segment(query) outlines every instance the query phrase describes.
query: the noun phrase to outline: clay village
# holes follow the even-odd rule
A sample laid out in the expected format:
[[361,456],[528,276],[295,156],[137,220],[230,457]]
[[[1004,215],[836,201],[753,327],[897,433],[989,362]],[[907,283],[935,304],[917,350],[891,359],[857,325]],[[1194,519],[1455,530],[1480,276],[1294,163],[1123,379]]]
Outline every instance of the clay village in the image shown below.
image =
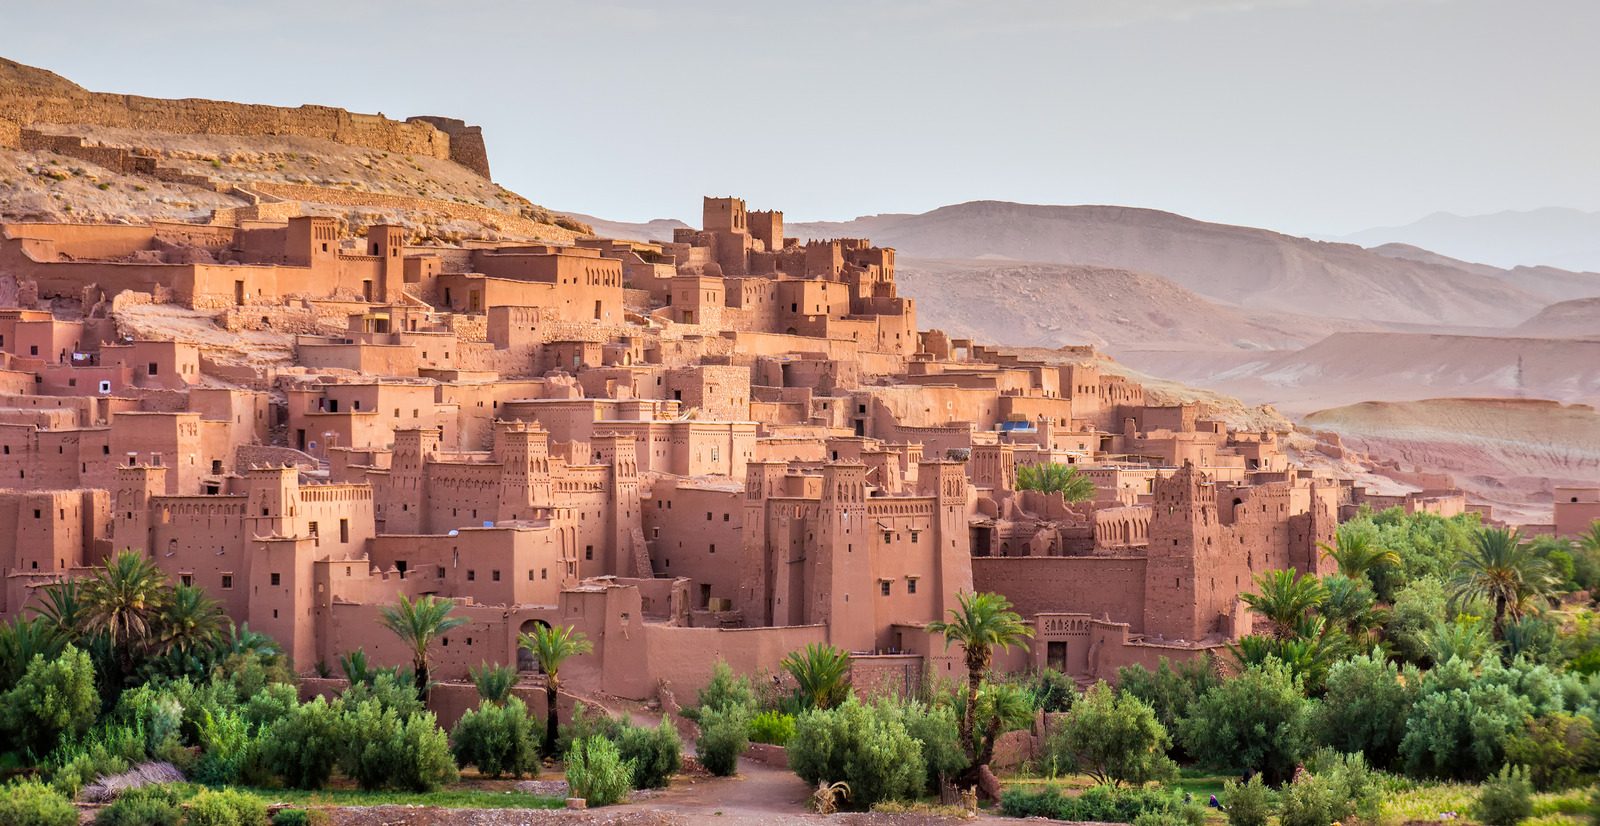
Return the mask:
[[[1496,825],[1495,794],[1534,800],[1545,824],[1580,823],[1600,761],[1600,628],[1589,599],[1600,582],[1600,474],[1546,485],[1536,509],[1500,509],[1444,473],[1385,459],[1323,431],[1131,372],[1093,344],[1019,347],[948,329],[908,292],[892,241],[786,228],[783,206],[716,191],[680,207],[699,222],[637,235],[532,204],[492,183],[483,131],[458,120],[92,93],[41,69],[8,62],[0,72],[0,195],[0,736],[0,823],[781,823],[868,816],[906,823],[1045,817],[1077,821],[1305,826],[1436,822],[1443,814]],[[311,162],[409,173],[425,185],[331,184],[282,171]]]

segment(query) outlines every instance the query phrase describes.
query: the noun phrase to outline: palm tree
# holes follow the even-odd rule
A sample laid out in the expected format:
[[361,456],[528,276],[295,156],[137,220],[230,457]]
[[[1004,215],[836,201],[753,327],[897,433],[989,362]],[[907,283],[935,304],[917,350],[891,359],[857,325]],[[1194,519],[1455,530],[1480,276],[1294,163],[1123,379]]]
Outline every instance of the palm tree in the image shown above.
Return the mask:
[[427,595],[410,600],[402,594],[395,606],[382,609],[380,622],[405,642],[412,650],[415,686],[418,696],[425,699],[429,687],[428,649],[435,638],[470,621],[467,617],[450,616],[453,605],[450,601]]
[[166,577],[151,561],[134,551],[123,551],[115,556],[82,586],[81,630],[86,633],[103,635],[116,658],[123,678],[133,672],[135,653],[144,651],[155,641],[158,621],[171,594]]
[[0,686],[12,686],[20,679],[35,656],[41,655],[48,660],[53,660],[61,654],[68,641],[49,620],[41,617],[29,618],[18,617],[10,622],[0,624]]
[[1506,617],[1520,618],[1537,599],[1548,598],[1558,586],[1549,562],[1532,551],[1515,530],[1500,528],[1479,528],[1472,536],[1471,548],[1455,563],[1452,584],[1452,608],[1471,600],[1481,598],[1491,602],[1495,609],[1492,627],[1494,641],[1503,640]]
[[1600,520],[1594,520],[1586,532],[1579,534],[1576,540],[1578,547],[1589,554],[1600,555]]
[[69,641],[75,641],[81,636],[84,620],[85,607],[83,581],[79,579],[67,579],[41,588],[42,605],[36,612]]
[[828,709],[844,701],[849,692],[850,656],[843,650],[824,643],[812,643],[803,649],[792,652],[781,662],[781,666],[792,676],[797,685],[796,694],[804,708]]
[[1093,498],[1096,490],[1094,482],[1074,466],[1056,463],[1033,464],[1017,467],[1017,488],[1023,490],[1032,490],[1047,493],[1060,493],[1068,503],[1079,503]]
[[969,758],[969,772],[977,771],[979,754],[975,753],[973,736],[978,698],[984,675],[992,663],[993,651],[997,647],[1008,651],[1012,645],[1026,646],[1025,639],[1034,636],[1034,629],[1027,625],[1005,597],[994,593],[969,592],[958,594],[959,608],[949,610],[950,620],[928,623],[926,631],[945,636],[947,650],[952,642],[958,642],[963,646],[968,677],[967,695],[961,721],[960,736]]
[[1323,604],[1327,596],[1326,589],[1315,576],[1299,576],[1295,570],[1277,570],[1262,573],[1255,578],[1259,593],[1244,593],[1239,596],[1254,612],[1267,618],[1274,626],[1275,635],[1281,639],[1291,637],[1309,612]]
[[1334,547],[1324,543],[1317,543],[1324,556],[1334,560],[1340,573],[1353,580],[1364,578],[1371,569],[1384,565],[1395,565],[1400,563],[1400,557],[1396,552],[1383,548],[1378,544],[1376,532],[1369,524],[1347,522],[1337,528]]
[[160,632],[156,648],[162,653],[178,653],[185,654],[214,647],[221,641],[227,622],[219,603],[206,595],[202,589],[189,585],[179,585],[172,593],[170,601],[160,619]]
[[594,648],[582,632],[570,626],[549,626],[541,624],[536,626],[532,634],[526,633],[519,634],[519,646],[532,654],[546,676],[547,717],[542,750],[546,756],[553,756],[556,751],[556,741],[559,723],[557,706],[560,683],[559,672],[564,661],[571,657],[591,653]]
[[1377,606],[1375,593],[1364,579],[1353,579],[1341,574],[1331,574],[1320,579],[1325,591],[1324,600],[1318,608],[1319,615],[1326,618],[1331,627],[1342,629],[1353,638],[1364,640],[1386,621],[1388,614],[1386,610]]

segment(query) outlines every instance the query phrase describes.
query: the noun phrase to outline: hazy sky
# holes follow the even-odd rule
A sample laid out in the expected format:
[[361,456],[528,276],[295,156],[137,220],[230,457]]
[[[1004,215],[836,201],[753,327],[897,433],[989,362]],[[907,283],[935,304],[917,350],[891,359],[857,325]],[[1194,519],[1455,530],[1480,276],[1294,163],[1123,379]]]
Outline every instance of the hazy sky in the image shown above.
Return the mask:
[[410,2],[136,2],[8,2],[0,13],[0,55],[55,71],[94,90],[282,104],[321,103],[392,116],[442,113],[484,126],[496,180],[548,207],[632,220],[666,216],[697,220],[702,194],[740,194],[755,208],[780,208],[792,221],[912,211],[973,199],[1134,205],[1301,233],[1333,234],[1410,221],[1440,209],[1468,214],[1551,206],[1600,209],[1600,3],[1593,0],[948,0],[820,2]]

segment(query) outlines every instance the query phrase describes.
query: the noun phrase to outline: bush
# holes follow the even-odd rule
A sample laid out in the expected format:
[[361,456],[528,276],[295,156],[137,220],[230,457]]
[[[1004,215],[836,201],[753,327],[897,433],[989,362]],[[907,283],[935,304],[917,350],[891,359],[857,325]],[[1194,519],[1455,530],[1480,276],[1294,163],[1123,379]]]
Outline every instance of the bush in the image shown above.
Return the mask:
[[1539,686],[1527,683],[1523,675],[1500,667],[1497,657],[1488,657],[1477,667],[1457,657],[1425,673],[1418,698],[1407,720],[1407,732],[1399,747],[1408,774],[1480,781],[1504,763],[1504,745],[1511,736],[1522,729],[1524,717],[1537,712],[1536,699],[1542,700]]
[[22,780],[0,788],[0,823],[16,826],[76,826],[78,819],[77,810],[67,798],[37,780]]
[[498,704],[503,704],[508,700],[518,679],[516,669],[511,666],[495,666],[485,663],[480,666],[470,669],[469,673],[481,699]]
[[622,759],[616,745],[604,737],[592,737],[576,741],[565,757],[566,776],[571,795],[585,799],[588,805],[595,807],[610,805],[623,800],[629,790],[634,768]]
[[1152,708],[1132,695],[1118,695],[1103,681],[1097,683],[1075,703],[1063,722],[1047,741],[1047,753],[1061,765],[1070,765],[1089,775],[1099,783],[1142,785],[1152,781],[1168,781],[1176,778],[1177,766],[1166,754],[1171,742],[1167,732],[1157,720]]
[[702,765],[711,773],[718,776],[730,776],[736,773],[738,757],[748,749],[748,726],[749,712],[747,708],[739,705],[730,705],[722,708],[702,707],[698,712],[700,731],[696,744],[696,754]]
[[756,698],[749,679],[743,676],[735,675],[730,665],[725,660],[719,660],[714,667],[712,678],[707,685],[698,692],[696,706],[691,709],[686,709],[683,716],[689,719],[698,721],[700,712],[705,709],[722,709],[734,706],[753,712],[756,707]]
[[1365,754],[1375,765],[1385,767],[1393,765],[1406,730],[1406,722],[1416,698],[1421,676],[1415,667],[1399,668],[1378,651],[1339,662],[1331,667],[1325,681],[1326,694],[1312,715],[1312,727],[1317,741],[1340,752]]
[[626,726],[617,741],[618,750],[623,761],[632,765],[632,787],[636,789],[665,788],[681,765],[682,740],[669,719],[664,718],[656,728]]
[[1600,766],[1600,738],[1592,721],[1586,716],[1558,713],[1542,718],[1528,718],[1523,730],[1508,739],[1505,746],[1505,757],[1509,764],[1526,766],[1533,786],[1541,790],[1553,790],[1573,787],[1585,783]]
[[341,708],[339,704],[330,705],[321,696],[299,706],[288,716],[273,724],[261,738],[260,757],[265,770],[280,778],[289,788],[318,789],[325,786],[346,745],[341,729]]
[[1190,715],[1179,723],[1180,736],[1188,753],[1214,767],[1227,770],[1263,772],[1269,782],[1287,780],[1307,749],[1308,702],[1301,692],[1300,683],[1285,666],[1274,659],[1250,668],[1206,692],[1190,706]]
[[1267,826],[1268,819],[1272,812],[1272,803],[1271,794],[1258,774],[1251,777],[1248,782],[1243,783],[1233,780],[1225,781],[1221,802],[1227,815],[1229,826]]
[[615,741],[620,737],[624,727],[623,722],[608,715],[601,711],[596,711],[579,702],[575,706],[569,722],[559,728],[559,746],[562,753],[570,749],[571,745],[581,740],[599,737]]
[[519,778],[525,773],[537,774],[539,761],[538,749],[541,736],[536,722],[529,717],[525,704],[520,699],[511,698],[502,707],[486,699],[474,710],[468,710],[451,732],[451,749],[458,766],[474,765],[482,774],[497,778],[506,773]]
[[796,733],[790,744],[788,755],[791,769],[812,787],[842,781],[850,786],[850,802],[856,807],[868,807],[881,801],[915,799],[929,780],[921,744],[910,735],[902,719],[906,715],[903,709],[887,703],[869,706],[852,697],[835,709],[806,711],[796,720]]
[[1279,807],[1279,826],[1330,826],[1335,818],[1335,807],[1339,804],[1334,798],[1335,791],[1325,781],[1309,772],[1303,772],[1284,788]]
[[1142,700],[1152,708],[1159,722],[1171,733],[1175,733],[1180,720],[1187,716],[1193,702],[1220,682],[1203,660],[1182,661],[1175,670],[1168,659],[1163,657],[1153,673],[1140,664],[1118,668],[1118,691]]
[[260,692],[251,696],[243,705],[241,712],[244,719],[254,730],[259,731],[288,716],[300,705],[296,686],[284,683],[273,683]]
[[271,819],[272,826],[311,826],[312,820],[310,813],[304,809],[280,809]]
[[1078,695],[1077,685],[1070,677],[1053,668],[1046,668],[1030,673],[1022,682],[1022,687],[1028,692],[1036,709],[1047,713],[1064,712],[1069,710]]
[[251,728],[242,714],[231,711],[223,711],[214,716],[208,714],[201,728],[200,741],[202,753],[193,770],[193,780],[210,785],[226,785],[240,782],[247,770],[259,763],[260,744],[251,734]]
[[267,813],[265,803],[255,796],[233,789],[209,790],[201,791],[188,801],[188,811],[184,826],[267,826]]
[[1038,791],[1030,791],[1017,787],[1005,790],[1001,796],[1001,806],[1008,817],[1042,817],[1059,820],[1131,823],[1141,820],[1145,823],[1182,823],[1199,826],[1205,815],[1203,808],[1186,804],[1178,792],[1156,788],[1137,789],[1125,788],[1119,789],[1103,785],[1092,787],[1075,796],[1063,795],[1058,787],[1047,787]]
[[369,700],[352,709],[346,709],[339,728],[347,745],[340,766],[361,788],[371,790],[388,788],[419,792],[432,791],[458,776],[446,736],[437,726],[435,717],[430,711],[403,717],[377,700]]
[[775,710],[769,710],[756,715],[750,719],[749,730],[749,738],[750,742],[785,746],[793,736],[795,729],[795,716]]
[[418,697],[414,683],[390,670],[378,672],[372,681],[352,684],[341,697],[346,708],[355,708],[370,701],[377,701],[382,709],[393,710],[399,717],[409,717],[423,711],[423,703]]
[[0,697],[0,727],[9,733],[8,741],[40,755],[53,751],[63,736],[71,737],[83,734],[95,723],[100,707],[100,698],[96,690],[94,666],[88,654],[68,644],[59,657],[47,659],[41,654],[34,657],[16,686]]
[[916,702],[900,702],[885,698],[876,703],[874,711],[886,720],[891,712],[918,744],[926,771],[925,791],[938,792],[946,782],[968,766],[966,755],[960,744],[959,725],[954,708],[947,704],[928,705]]
[[126,771],[132,765],[144,760],[146,738],[138,728],[124,725],[110,725],[92,730],[81,741],[63,745],[50,755],[45,763],[56,768],[51,773],[51,783],[59,791],[71,798],[76,796],[84,786],[101,776]]
[[1474,805],[1473,816],[1488,826],[1512,826],[1533,815],[1532,788],[1526,768],[1502,766],[1498,774],[1491,777],[1483,783],[1478,799]]
[[178,826],[183,816],[178,804],[178,796],[175,790],[159,786],[145,786],[125,792],[110,805],[100,810],[93,822],[98,826]]

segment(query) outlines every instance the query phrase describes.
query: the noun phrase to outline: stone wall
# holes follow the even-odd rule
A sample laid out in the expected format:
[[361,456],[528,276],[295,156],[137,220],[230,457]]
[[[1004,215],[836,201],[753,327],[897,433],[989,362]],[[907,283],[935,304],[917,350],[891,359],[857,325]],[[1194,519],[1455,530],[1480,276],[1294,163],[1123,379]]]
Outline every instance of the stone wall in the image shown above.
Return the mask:
[[248,186],[254,191],[283,198],[339,206],[389,208],[398,210],[433,213],[444,217],[474,221],[504,232],[537,239],[568,243],[580,236],[577,232],[550,224],[537,222],[515,215],[484,207],[435,199],[295,184],[253,181]]

